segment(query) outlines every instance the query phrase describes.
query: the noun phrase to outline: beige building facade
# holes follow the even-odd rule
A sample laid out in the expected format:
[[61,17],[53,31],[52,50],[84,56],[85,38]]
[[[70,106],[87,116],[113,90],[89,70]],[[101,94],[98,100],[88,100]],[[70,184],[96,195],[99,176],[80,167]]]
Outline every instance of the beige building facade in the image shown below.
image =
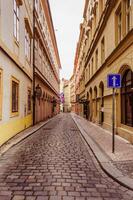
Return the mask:
[[70,83],[70,98],[71,108],[71,112],[75,112],[75,105],[76,101],[75,88],[75,78],[74,74],[73,74],[69,81]]
[[33,46],[33,33],[32,29],[33,25],[32,1],[24,0],[26,1],[18,0],[8,0],[8,7],[7,5],[7,1],[1,0],[0,3],[0,145],[7,141],[7,140],[15,135],[15,134],[32,125],[32,94],[33,64],[32,56]]
[[71,110],[70,94],[70,81],[69,80],[65,80],[63,90],[64,96],[63,111],[64,112],[70,112]]
[[96,1],[86,0],[84,12],[83,31],[82,29],[83,38],[81,44],[84,46],[82,51],[83,55],[82,59],[79,58],[81,63],[79,67],[81,72],[78,85],[78,92],[80,96],[80,100],[84,98],[83,102],[82,115],[86,114],[85,115],[88,120],[101,125],[104,128],[108,130],[112,130],[112,89],[107,88],[107,75],[110,74],[117,73],[121,74],[122,80],[122,88],[115,90],[116,95],[115,108],[115,125],[116,133],[133,143],[133,0],[116,0],[118,1],[110,0],[102,0]]
[[48,0],[7,0],[9,1],[1,0],[0,3],[0,146],[16,134],[34,124],[47,119],[59,113],[59,106],[60,102],[59,97],[59,71],[61,66],[57,46],[54,30],[50,8]]
[[45,120],[59,113],[60,107],[60,100],[59,95],[60,91],[59,84],[60,86],[59,71],[61,67],[58,51],[55,35],[54,30],[51,14],[49,2],[48,0],[35,0],[35,7],[34,18],[35,28],[34,26],[35,32],[34,53],[34,60],[35,90],[35,95],[34,93],[35,99],[34,112],[35,120],[34,118],[35,123]]

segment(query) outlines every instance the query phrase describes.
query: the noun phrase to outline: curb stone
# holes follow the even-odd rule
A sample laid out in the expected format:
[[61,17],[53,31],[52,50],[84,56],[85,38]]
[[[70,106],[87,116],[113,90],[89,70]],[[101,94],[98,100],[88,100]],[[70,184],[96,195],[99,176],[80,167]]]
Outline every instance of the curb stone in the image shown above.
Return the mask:
[[120,184],[125,187],[133,191],[133,179],[132,179],[127,176],[123,175],[121,171],[116,168],[111,162],[111,158],[110,160],[107,155],[101,150],[97,144],[86,132],[76,120],[74,116],[71,113],[72,118],[80,131],[81,135],[81,136],[83,139],[91,149],[93,153],[101,167],[104,171],[105,172],[112,178]]

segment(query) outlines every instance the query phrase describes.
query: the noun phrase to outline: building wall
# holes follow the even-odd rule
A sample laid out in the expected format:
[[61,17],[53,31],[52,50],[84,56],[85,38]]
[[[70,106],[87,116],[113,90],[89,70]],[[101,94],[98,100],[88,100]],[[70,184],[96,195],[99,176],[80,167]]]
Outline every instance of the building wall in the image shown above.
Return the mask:
[[[1,74],[0,85],[1,85],[0,90],[0,102],[1,106],[0,129],[0,145],[1,145],[17,133],[32,125],[32,114],[31,116],[32,109],[28,113],[28,89],[32,89],[32,59],[30,64],[25,57],[25,19],[26,17],[30,25],[32,28],[32,14],[31,5],[27,2],[30,2],[27,0],[22,3],[24,4],[20,6],[20,31],[19,42],[17,42],[13,34],[13,1],[11,0],[8,1],[8,7],[6,1],[2,0],[0,2],[0,8],[1,12],[0,19],[0,49],[1,47],[0,56],[0,70]],[[12,88],[11,86],[12,82],[12,78],[15,78],[19,83],[19,93],[18,97],[19,107],[18,112],[14,114],[11,111],[11,99],[12,92],[11,94]],[[31,52],[32,50],[32,42],[31,44]]]
[[[35,1],[36,8],[35,23],[35,27],[34,31],[36,37],[35,40],[36,50],[34,49],[36,53],[33,56],[33,1],[25,0],[8,0],[10,1],[1,0],[0,3],[0,73],[0,145],[1,145],[16,134],[32,125],[33,117],[33,107],[32,109],[33,100],[36,99],[36,108],[35,112],[36,116],[36,123],[54,116],[55,114],[59,113],[59,71],[61,66],[60,62],[54,30],[49,4],[49,0],[43,1],[44,0]],[[18,101],[18,110],[15,112],[11,111],[13,95],[12,92],[12,80],[16,81],[18,85],[18,91],[18,98],[15,100]],[[14,2],[16,2],[19,9],[19,29],[18,27],[19,38],[15,37],[14,31],[14,27],[16,27],[14,23]],[[41,88],[41,95],[39,99],[37,96],[37,92],[33,93],[33,65],[35,69],[35,91],[39,85]],[[35,55],[35,62],[32,62]],[[28,110],[29,106],[32,107]]]
[[[59,83],[60,85],[59,76],[59,71],[61,66],[59,58],[58,52],[55,35],[53,25],[50,8],[49,5],[49,1],[45,0],[47,1],[39,0],[41,1],[36,1],[35,8],[35,30],[36,28],[35,37],[35,49],[34,53],[35,57],[35,77],[36,75],[35,82],[35,88],[40,87],[42,92],[40,98],[36,98],[36,117],[35,121],[36,123],[45,119],[49,118],[58,113],[59,113]],[[42,112],[43,108],[46,111]]]
[[63,88],[64,92],[64,106],[63,104],[64,108],[64,112],[70,112],[71,110],[70,96],[70,84],[68,80],[67,83],[64,84],[64,90]]
[[[86,39],[84,41],[82,38],[83,52],[82,50],[83,58],[80,64],[79,69],[85,69],[81,73],[80,83],[78,89],[80,97],[85,96],[85,98],[88,102],[88,119],[95,123],[100,124],[104,128],[112,131],[112,90],[107,87],[107,75],[114,73],[119,73],[123,76],[123,75],[127,68],[133,70],[133,3],[131,0],[130,15],[130,30],[126,31],[126,10],[125,3],[128,2],[123,0],[115,1],[104,1],[96,2],[92,1],[92,3],[86,0],[84,15],[83,30],[81,30],[83,36],[81,37]],[[115,104],[116,106],[115,115],[116,133],[120,135],[128,140],[133,144],[133,127],[125,125],[121,122],[121,102],[120,89],[116,89],[116,100]],[[122,12],[121,17],[121,41],[118,41],[118,14],[120,7]],[[80,115],[83,111],[81,104],[79,105],[80,109]],[[101,2],[103,2],[103,8],[101,11]],[[103,37],[104,39],[104,46],[103,43]],[[83,92],[85,87],[85,93]],[[96,53],[98,49],[98,54]],[[79,48],[81,48],[81,44]],[[79,58],[80,61],[80,55]]]
[[75,80],[74,73],[70,79],[70,98],[71,108],[71,112],[75,112],[75,104],[76,100],[75,89]]

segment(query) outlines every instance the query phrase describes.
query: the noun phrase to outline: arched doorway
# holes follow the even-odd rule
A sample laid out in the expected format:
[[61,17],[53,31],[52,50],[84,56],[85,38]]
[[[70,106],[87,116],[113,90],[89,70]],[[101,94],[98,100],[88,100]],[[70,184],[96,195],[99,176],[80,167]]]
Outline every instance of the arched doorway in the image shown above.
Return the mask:
[[126,125],[129,126],[133,127],[133,72],[129,69],[128,69],[124,72],[122,80],[121,97],[121,123]]
[[100,115],[99,120],[100,118],[100,124],[102,125],[104,121],[104,85],[102,81],[99,86],[99,90],[100,102]]

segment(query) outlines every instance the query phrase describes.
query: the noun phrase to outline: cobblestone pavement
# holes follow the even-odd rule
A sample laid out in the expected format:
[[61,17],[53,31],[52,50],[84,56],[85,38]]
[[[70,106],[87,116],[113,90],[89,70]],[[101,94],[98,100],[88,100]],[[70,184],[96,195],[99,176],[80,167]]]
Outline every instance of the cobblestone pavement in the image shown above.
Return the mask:
[[106,175],[101,169],[94,156],[82,140],[79,134],[79,130],[77,128],[70,115],[71,114],[61,114],[41,129],[31,136],[16,146],[13,147],[0,158],[0,200],[133,200],[133,192],[121,186]]

